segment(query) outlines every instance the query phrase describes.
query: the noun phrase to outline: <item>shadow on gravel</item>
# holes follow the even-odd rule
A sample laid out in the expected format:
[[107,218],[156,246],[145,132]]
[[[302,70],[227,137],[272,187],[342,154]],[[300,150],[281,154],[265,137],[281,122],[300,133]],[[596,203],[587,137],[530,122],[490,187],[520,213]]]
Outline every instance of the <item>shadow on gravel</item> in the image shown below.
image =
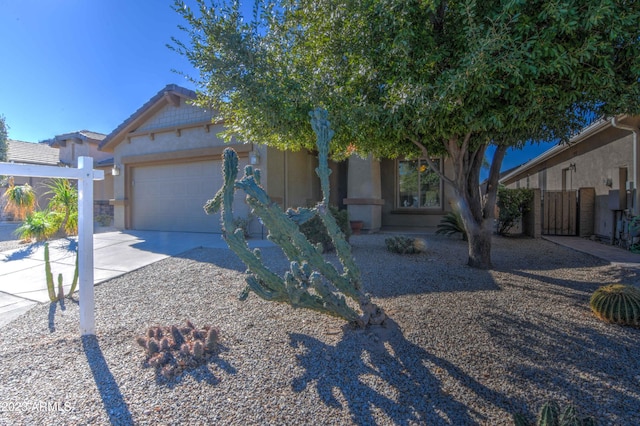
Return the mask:
[[61,305],[60,306],[61,311],[67,310],[66,309],[64,298],[60,300],[55,302],[51,302],[49,307],[48,320],[48,326],[49,330],[51,333],[55,332],[55,316],[57,308],[57,305]]
[[[184,369],[178,374],[173,377],[166,377],[162,375],[159,369],[156,369],[156,384],[172,389],[179,385],[188,376],[192,377],[195,381],[205,383],[211,386],[214,386],[220,383],[220,379],[216,377],[209,367],[211,363],[217,365],[219,369],[230,375],[234,375],[238,372],[234,367],[225,360],[220,358],[220,354],[228,351],[228,348],[222,345],[218,345],[219,352],[208,357],[205,363],[196,367],[188,368]],[[148,368],[153,368],[147,365]]]
[[[320,397],[327,406],[349,410],[353,422],[359,425],[379,424],[381,412],[395,424],[484,424],[489,421],[484,415],[451,396],[446,389],[452,386],[465,388],[464,392],[457,390],[451,394],[467,394],[480,405],[494,405],[508,412],[521,411],[524,405],[521,401],[490,389],[465,373],[461,368],[424,350],[406,339],[398,325],[389,318],[385,326],[365,331],[346,329],[342,340],[335,346],[328,345],[311,336],[295,333],[290,334],[291,345],[296,348],[303,348],[304,352],[297,356],[299,364],[306,370],[304,375],[293,379],[292,386],[294,391],[301,392],[311,385],[315,386]],[[342,407],[341,398],[349,407]],[[443,376],[448,381],[445,385],[442,380]]]
[[[527,316],[501,311],[485,315],[480,321],[496,344],[509,354],[508,361],[505,366],[513,383],[542,388],[550,395],[550,399],[565,400],[577,406],[580,413],[593,416],[602,424],[631,425],[640,425],[640,394],[638,384],[640,380],[640,358],[637,350],[640,339],[640,330],[614,325],[590,326],[581,321],[567,324],[568,318],[538,313]],[[625,407],[626,418],[619,418],[615,413],[620,413],[620,407]]]
[[117,383],[111,372],[102,352],[98,341],[95,336],[90,335],[88,336],[82,336],[82,345],[95,381],[97,387],[101,397],[104,408],[112,425],[133,425],[133,420],[131,414]]

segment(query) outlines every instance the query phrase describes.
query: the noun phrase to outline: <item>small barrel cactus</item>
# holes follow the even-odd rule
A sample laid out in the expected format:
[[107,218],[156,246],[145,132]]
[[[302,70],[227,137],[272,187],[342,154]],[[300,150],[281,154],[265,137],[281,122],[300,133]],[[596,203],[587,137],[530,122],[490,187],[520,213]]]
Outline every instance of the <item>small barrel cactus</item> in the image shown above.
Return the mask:
[[605,321],[616,324],[640,327],[640,289],[631,285],[617,284],[611,284],[599,288],[594,292],[590,300],[590,307],[597,317]]

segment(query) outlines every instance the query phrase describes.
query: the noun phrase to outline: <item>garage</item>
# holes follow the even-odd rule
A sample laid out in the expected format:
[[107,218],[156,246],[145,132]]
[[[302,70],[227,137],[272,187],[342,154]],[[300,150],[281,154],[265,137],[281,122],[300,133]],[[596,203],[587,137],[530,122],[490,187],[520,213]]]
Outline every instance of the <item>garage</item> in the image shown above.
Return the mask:
[[[131,168],[131,229],[143,230],[174,231],[185,232],[221,232],[220,214],[206,215],[202,207],[222,187],[221,160],[135,166]],[[248,210],[241,194],[237,193],[234,207],[239,208],[238,214],[245,214]]]

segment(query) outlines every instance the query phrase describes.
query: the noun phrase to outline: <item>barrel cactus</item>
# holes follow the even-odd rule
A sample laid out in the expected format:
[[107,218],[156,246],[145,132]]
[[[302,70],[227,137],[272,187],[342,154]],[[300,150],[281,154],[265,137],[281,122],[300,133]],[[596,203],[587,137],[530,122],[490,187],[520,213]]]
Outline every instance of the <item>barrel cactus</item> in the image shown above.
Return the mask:
[[605,321],[616,324],[640,327],[640,289],[631,285],[617,284],[611,284],[599,288],[594,292],[590,300],[590,307],[597,317]]

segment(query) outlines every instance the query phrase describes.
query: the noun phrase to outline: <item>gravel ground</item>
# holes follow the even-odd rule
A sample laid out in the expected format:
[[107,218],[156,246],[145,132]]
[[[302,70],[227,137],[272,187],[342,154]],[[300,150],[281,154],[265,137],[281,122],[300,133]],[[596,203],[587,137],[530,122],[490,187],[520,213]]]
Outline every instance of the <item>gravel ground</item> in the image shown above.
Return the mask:
[[[243,266],[230,250],[197,249],[96,286],[96,338],[80,339],[78,303],[38,306],[0,330],[0,425],[122,424],[313,425],[389,425],[393,424],[512,425],[512,413],[524,412],[532,419],[544,400],[575,404],[582,415],[592,415],[603,425],[640,425],[640,330],[605,324],[592,316],[587,305],[591,293],[602,283],[639,281],[633,273],[542,240],[499,238],[494,239],[494,271],[480,271],[466,267],[466,243],[429,235],[427,254],[398,256],[384,250],[384,235],[353,236],[354,256],[362,270],[365,287],[391,317],[386,326],[357,331],[340,320],[262,300],[253,294],[243,303],[236,298],[243,287]],[[144,354],[134,340],[153,325],[184,324],[187,319],[199,326],[209,324],[220,328],[222,351],[206,364],[168,381],[144,364]],[[286,266],[277,248],[263,250],[263,258],[278,271]]]

